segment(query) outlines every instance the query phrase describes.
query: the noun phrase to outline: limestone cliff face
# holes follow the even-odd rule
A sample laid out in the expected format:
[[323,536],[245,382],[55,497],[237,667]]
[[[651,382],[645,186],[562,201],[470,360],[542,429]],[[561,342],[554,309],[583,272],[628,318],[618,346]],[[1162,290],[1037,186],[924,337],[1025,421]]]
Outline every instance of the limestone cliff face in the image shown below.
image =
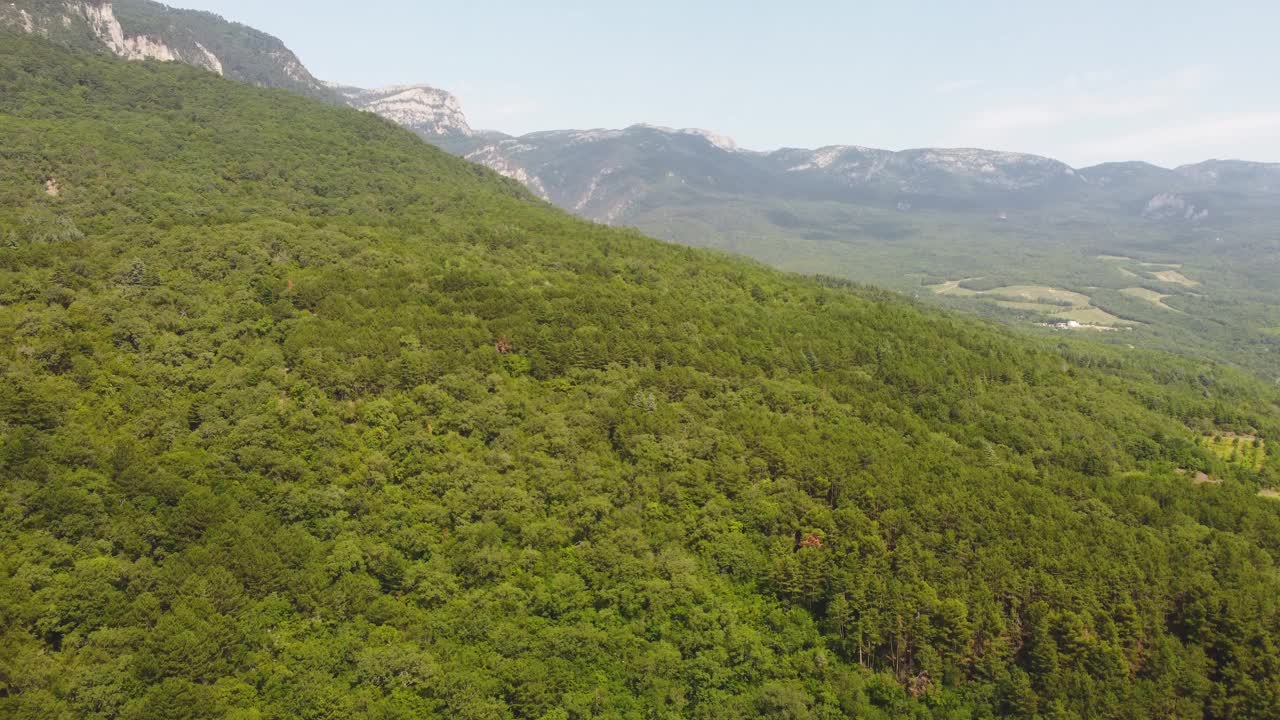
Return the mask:
[[0,25],[43,36],[51,40],[83,49],[107,51],[126,59],[186,63],[235,80],[262,86],[285,89],[337,103],[336,95],[324,84],[311,75],[296,56],[277,38],[206,12],[177,9],[145,0],[0,0]]
[[470,136],[474,134],[468,123],[457,98],[448,92],[424,85],[396,86],[369,90],[338,86],[334,87],[351,106],[372,112],[425,136]]
[[184,62],[223,75],[224,69],[221,60],[207,47],[193,38],[183,38],[175,43],[174,32],[134,33],[126,31],[117,15],[115,4],[109,0],[67,0],[63,2],[12,2],[6,7],[0,4],[0,24],[56,39],[69,39],[79,35],[80,44],[94,42],[121,57],[132,60],[151,60]]
[[381,115],[430,139],[469,138],[473,133],[457,99],[449,93],[423,84],[370,90],[329,84],[316,79],[296,55],[278,38],[207,12],[178,9],[147,0],[0,0],[0,26],[16,29],[84,49],[105,50],[126,59],[187,63],[238,81],[297,92],[337,104],[344,104]]

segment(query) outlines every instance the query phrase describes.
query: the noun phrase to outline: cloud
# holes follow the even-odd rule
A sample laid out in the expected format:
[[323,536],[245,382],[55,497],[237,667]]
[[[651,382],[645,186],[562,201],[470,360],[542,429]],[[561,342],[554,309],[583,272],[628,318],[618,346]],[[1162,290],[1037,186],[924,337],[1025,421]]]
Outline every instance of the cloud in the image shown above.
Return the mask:
[[1109,161],[1140,159],[1171,166],[1217,157],[1275,160],[1280,157],[1280,106],[1274,104],[1246,109],[1216,106],[1213,101],[1217,72],[1210,66],[1183,66],[1155,76],[1138,77],[1105,71],[1074,73],[1044,89],[1019,91],[977,106],[953,131],[967,145],[1032,148],[1080,166]]
[[1067,76],[1062,83],[1065,88],[1072,92],[1080,92],[1090,88],[1109,85],[1113,83],[1115,78],[1114,73],[1108,69],[1099,71],[1089,71],[1073,73]]
[[1207,84],[1213,73],[1212,68],[1205,66],[1196,66],[1184,68],[1170,75],[1165,81],[1166,86],[1178,91],[1187,92],[1199,90]]
[[1069,123],[1102,119],[1120,119],[1138,117],[1167,108],[1175,102],[1174,98],[1163,95],[1154,95],[1126,98],[1113,98],[1083,95],[1061,98],[1051,102],[1011,104],[984,109],[974,114],[972,121],[974,127],[981,130],[1015,130],[1052,127]]
[[1140,131],[1085,141],[1074,145],[1073,152],[1078,155],[1092,157],[1116,157],[1178,155],[1188,147],[1221,152],[1230,148],[1239,148],[1245,143],[1260,140],[1275,140],[1280,137],[1280,110],[1269,111],[1244,111],[1209,115],[1187,122],[1154,127]]
[[979,88],[984,84],[982,80],[974,78],[955,80],[938,84],[934,88],[935,93],[940,94],[954,94]]
[[1143,84],[1141,91],[1117,87],[1120,83],[1111,71],[1073,73],[1066,77],[1053,92],[1039,94],[1035,99],[1011,102],[982,109],[972,115],[971,124],[975,129],[987,131],[1006,131],[1051,128],[1067,124],[1098,120],[1116,120],[1136,118],[1168,110],[1199,90],[1206,84],[1212,73],[1210,68],[1202,66],[1182,68]]
[[502,104],[494,109],[495,114],[507,117],[514,117],[530,115],[541,111],[541,106],[538,102],[530,100],[526,100]]
[[532,130],[531,123],[535,123],[544,109],[542,104],[535,100],[517,97],[513,98],[491,97],[473,99],[465,97],[461,101],[470,125],[476,127],[500,129],[504,132],[518,135]]

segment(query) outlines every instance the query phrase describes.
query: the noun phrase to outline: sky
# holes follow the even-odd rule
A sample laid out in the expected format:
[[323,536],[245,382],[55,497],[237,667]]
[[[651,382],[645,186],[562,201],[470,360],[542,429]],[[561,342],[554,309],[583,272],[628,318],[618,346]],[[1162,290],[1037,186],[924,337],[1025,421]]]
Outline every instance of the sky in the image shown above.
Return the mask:
[[1142,160],[1169,167],[1218,157],[1280,162],[1280,41],[1280,3],[1273,0],[1015,0],[779,0],[511,1],[487,0],[166,0],[169,4],[208,10],[279,36],[320,79],[367,87],[422,82],[457,94],[472,126],[517,134],[540,130],[626,126],[641,123],[709,129],[754,150],[846,144],[895,149],[922,147],[977,147],[1044,154],[1080,167],[1107,161]]

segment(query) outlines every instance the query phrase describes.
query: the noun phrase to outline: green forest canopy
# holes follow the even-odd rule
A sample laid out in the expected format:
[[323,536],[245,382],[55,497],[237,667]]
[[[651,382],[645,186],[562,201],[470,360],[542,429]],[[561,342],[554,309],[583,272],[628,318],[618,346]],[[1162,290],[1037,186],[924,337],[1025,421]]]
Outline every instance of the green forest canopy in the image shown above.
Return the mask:
[[0,507],[0,716],[16,718],[1200,718],[1273,718],[1280,715],[1280,504],[1257,493],[1280,482],[1274,453],[1258,468],[1221,458],[1203,439],[1224,431],[1280,439],[1275,391],[1221,367],[1138,352],[1035,341],[844,282],[789,276],[746,262],[572,219],[495,174],[450,157],[381,119],[168,64],[127,64],[0,32]]

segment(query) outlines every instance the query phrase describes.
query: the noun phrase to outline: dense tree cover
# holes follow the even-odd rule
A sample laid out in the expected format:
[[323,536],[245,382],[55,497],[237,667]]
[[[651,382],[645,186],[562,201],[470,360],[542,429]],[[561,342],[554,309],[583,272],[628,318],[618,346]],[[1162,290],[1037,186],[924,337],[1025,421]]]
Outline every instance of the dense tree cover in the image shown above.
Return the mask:
[[[956,309],[1007,322],[1031,333],[1052,333],[1034,326],[1054,316],[1054,308],[1000,305],[999,296],[940,296],[927,286],[966,278],[964,288],[987,289],[1019,285],[1042,285],[1087,294],[1095,307],[1135,324],[1123,332],[1088,335],[1093,340],[1124,346],[1131,345],[1235,364],[1271,382],[1280,383],[1280,309],[1274,301],[1280,291],[1280,194],[1258,197],[1223,190],[1212,196],[1213,219],[1202,223],[1152,220],[1139,211],[1152,196],[1173,191],[1167,185],[1133,189],[1120,208],[1064,199],[1051,207],[1010,210],[1006,220],[992,207],[964,210],[913,205],[909,211],[898,210],[891,201],[877,204],[721,195],[691,198],[689,189],[677,184],[668,192],[651,194],[625,214],[624,221],[654,236],[695,246],[730,249],[790,271],[826,273],[894,289]],[[1144,266],[1143,261],[1174,264],[1199,284],[1191,287],[1158,279],[1154,274],[1173,265]],[[1166,295],[1163,306],[1122,292],[1135,287]],[[1131,256],[1129,261],[1107,260],[1098,255]]]
[[[511,182],[447,156],[375,117],[223,81],[187,67],[127,64],[0,33],[0,508],[0,716],[16,718],[591,718],[1273,718],[1280,714],[1280,505],[1255,494],[1280,480],[1274,456],[1259,470],[1223,460],[1196,439],[1219,430],[1280,438],[1274,391],[1219,367],[1131,352],[1036,342],[836,280],[813,280],[575,220],[533,199]],[[1210,473],[1224,483],[1195,485],[1177,469]]]

